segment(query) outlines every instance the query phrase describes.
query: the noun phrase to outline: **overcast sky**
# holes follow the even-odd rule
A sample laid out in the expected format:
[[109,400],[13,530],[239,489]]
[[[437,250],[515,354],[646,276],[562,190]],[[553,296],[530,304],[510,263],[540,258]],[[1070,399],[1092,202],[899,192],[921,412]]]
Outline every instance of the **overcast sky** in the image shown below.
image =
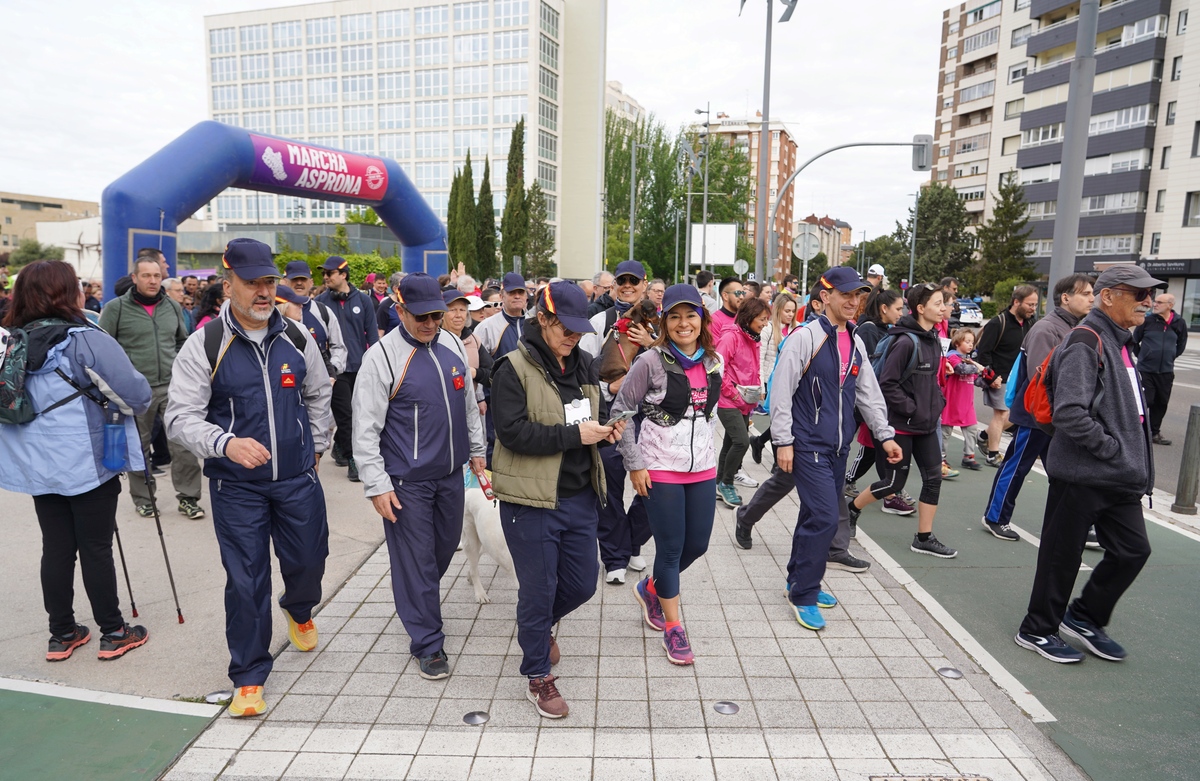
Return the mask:
[[[117,3],[71,0],[0,0],[5,22],[5,77],[0,84],[0,190],[98,201],[103,187],[206,116],[203,15],[293,4],[268,0],[123,0]],[[946,0],[801,0],[790,23],[775,26],[771,116],[786,121],[796,137],[801,162],[826,147],[850,141],[905,141],[933,130],[941,14]],[[738,0],[609,0],[608,78],[622,82],[626,91],[673,128],[695,119],[694,109],[711,100],[713,111],[751,117],[761,107],[765,0],[747,0],[744,15],[738,18]],[[813,164],[797,179],[795,217],[815,212],[844,220],[870,237],[890,231],[896,218],[903,218],[916,188],[928,175],[911,172],[908,148],[843,150]],[[784,7],[776,0],[776,20]]]

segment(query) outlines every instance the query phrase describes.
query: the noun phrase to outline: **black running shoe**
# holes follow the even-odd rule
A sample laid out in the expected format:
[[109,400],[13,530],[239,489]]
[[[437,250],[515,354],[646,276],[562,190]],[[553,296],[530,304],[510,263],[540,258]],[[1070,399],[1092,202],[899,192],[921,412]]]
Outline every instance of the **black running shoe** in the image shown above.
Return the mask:
[[66,660],[70,657],[75,649],[87,643],[90,639],[90,630],[85,626],[77,624],[69,635],[63,636],[51,636],[46,657],[47,661],[53,662]]
[[870,568],[871,563],[867,561],[859,559],[846,552],[829,558],[827,562],[827,568],[857,573],[865,572]]
[[340,448],[335,441],[332,450],[333,459],[336,466],[341,467],[347,467],[349,463],[348,459],[342,452]]
[[1099,627],[1074,615],[1069,607],[1064,615],[1059,628],[1062,634],[1080,641],[1090,652],[1099,657],[1111,661],[1122,661],[1126,656],[1126,651],[1117,642],[1113,640]]
[[347,476],[350,481],[356,483],[361,482],[356,464],[354,459],[352,456],[348,461],[348,471]]
[[757,464],[762,464],[762,455],[765,444],[765,441],[759,437],[750,437],[750,448],[753,461]]
[[936,537],[931,534],[927,540],[921,541],[917,535],[915,535],[909,549],[914,552],[946,559],[957,557],[957,551],[941,543]]
[[[748,550],[752,548],[753,544],[752,533],[752,527],[744,526],[739,521],[735,523],[735,539],[736,543],[740,548]],[[735,521],[736,519],[736,509],[735,511]]]
[[101,638],[98,659],[103,661],[115,659],[146,643],[148,639],[148,631],[142,626],[133,626],[125,624],[120,634],[114,633],[105,634]]
[[419,675],[423,678],[430,680],[437,680],[447,678],[450,674],[450,670],[447,656],[444,651],[440,650],[433,654],[421,657],[418,657],[419,671]]

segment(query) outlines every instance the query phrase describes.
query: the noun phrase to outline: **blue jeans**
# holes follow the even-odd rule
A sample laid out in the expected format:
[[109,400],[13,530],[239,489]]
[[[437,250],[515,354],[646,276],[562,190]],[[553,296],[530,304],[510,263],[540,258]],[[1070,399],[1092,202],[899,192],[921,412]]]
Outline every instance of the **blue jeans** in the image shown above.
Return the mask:
[[654,483],[644,500],[656,547],[653,575],[658,596],[670,599],[678,596],[680,573],[706,552],[713,527],[715,508],[715,479],[687,484]]

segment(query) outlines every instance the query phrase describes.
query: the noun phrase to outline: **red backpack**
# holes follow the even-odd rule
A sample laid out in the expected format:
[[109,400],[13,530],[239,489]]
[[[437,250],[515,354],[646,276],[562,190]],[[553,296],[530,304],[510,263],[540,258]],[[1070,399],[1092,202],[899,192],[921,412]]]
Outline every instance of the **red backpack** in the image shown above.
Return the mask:
[[[1041,428],[1049,433],[1053,433],[1052,418],[1053,407],[1052,394],[1053,378],[1050,374],[1050,363],[1057,346],[1035,370],[1029,380],[1023,399],[1025,408]],[[1080,342],[1091,343],[1098,353],[1099,371],[1097,378],[1097,390],[1089,409],[1090,414],[1094,416],[1104,395],[1104,366],[1101,337],[1097,332],[1086,326],[1076,326],[1071,331],[1059,346]]]

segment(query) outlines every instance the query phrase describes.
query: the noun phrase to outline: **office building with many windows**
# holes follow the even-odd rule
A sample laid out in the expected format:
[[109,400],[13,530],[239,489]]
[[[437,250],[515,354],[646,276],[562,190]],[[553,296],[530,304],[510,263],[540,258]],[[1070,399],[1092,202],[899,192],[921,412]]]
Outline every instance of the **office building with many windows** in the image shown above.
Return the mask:
[[[437,3],[433,0],[338,0],[204,17],[210,118],[260,133],[282,136],[316,145],[395,159],[441,219],[446,219],[451,180],[470,152],[477,193],[487,157],[491,163],[491,186],[498,218],[505,205],[507,159],[513,126],[525,118],[525,185],[538,181],[545,193],[563,275],[589,277],[599,265],[603,148],[605,0],[572,3],[569,12],[565,0],[469,0]],[[231,189],[214,199],[209,216],[223,225],[290,222],[339,222],[345,217],[346,204]]]

